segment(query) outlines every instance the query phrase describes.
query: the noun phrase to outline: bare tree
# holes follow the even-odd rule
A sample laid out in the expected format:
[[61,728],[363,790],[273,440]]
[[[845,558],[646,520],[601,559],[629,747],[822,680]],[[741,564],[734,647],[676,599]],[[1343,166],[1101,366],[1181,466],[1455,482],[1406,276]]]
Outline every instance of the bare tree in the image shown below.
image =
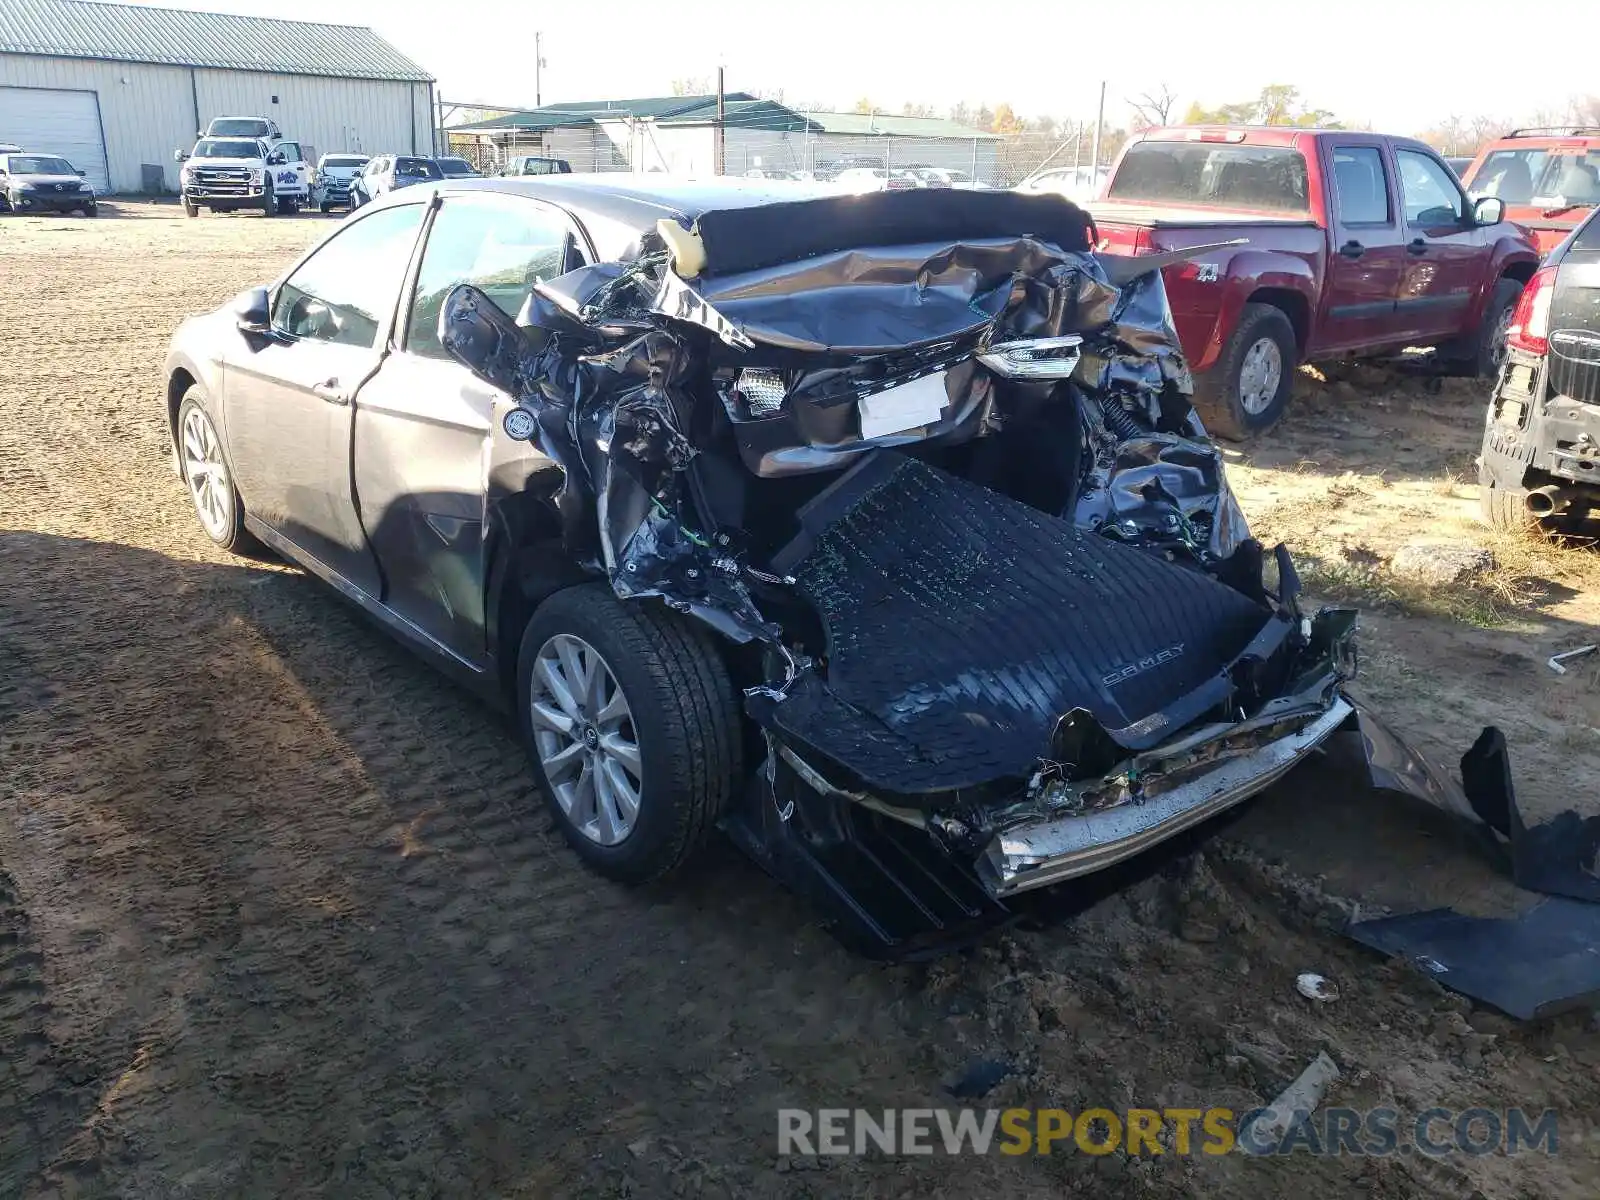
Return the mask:
[[1136,131],[1168,125],[1177,97],[1169,86],[1163,82],[1157,91],[1149,91],[1127,101],[1135,112],[1134,126]]

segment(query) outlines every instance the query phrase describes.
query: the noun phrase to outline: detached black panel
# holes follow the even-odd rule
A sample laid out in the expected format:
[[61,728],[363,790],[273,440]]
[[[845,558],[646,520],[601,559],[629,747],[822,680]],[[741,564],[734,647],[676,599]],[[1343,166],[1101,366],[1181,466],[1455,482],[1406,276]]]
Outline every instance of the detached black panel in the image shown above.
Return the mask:
[[755,714],[812,753],[838,764],[873,788],[905,795],[972,786],[1029,774],[1040,757],[1049,756],[1052,732],[1062,714],[1083,707],[1111,731],[1133,726],[1215,679],[1269,620],[1261,607],[1198,571],[1172,564],[1147,550],[1124,546],[910,458],[879,452],[800,510],[804,534],[778,558],[824,621],[828,647],[826,680],[807,676],[787,700]]
[[707,255],[706,275],[726,275],[857,247],[889,246],[1029,235],[1068,251],[1091,250],[1089,217],[1083,210],[1061,196],[1025,194],[1002,190],[914,189],[896,192],[877,192],[703,212],[696,221]]

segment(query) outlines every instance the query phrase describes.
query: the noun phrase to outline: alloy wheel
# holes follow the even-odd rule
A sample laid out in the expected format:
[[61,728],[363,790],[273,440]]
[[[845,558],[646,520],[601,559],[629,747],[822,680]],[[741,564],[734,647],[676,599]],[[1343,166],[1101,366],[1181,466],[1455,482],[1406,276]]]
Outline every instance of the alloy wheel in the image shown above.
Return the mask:
[[203,528],[216,541],[226,538],[232,517],[232,493],[231,482],[214,427],[204,410],[197,405],[190,407],[183,424],[182,435],[184,477]]
[[1249,347],[1241,365],[1239,384],[1240,403],[1245,412],[1253,416],[1260,416],[1270,408],[1276,397],[1283,377],[1283,364],[1282,355],[1276,340],[1262,337]]
[[556,634],[546,641],[535,661],[530,686],[531,721],[538,757],[546,778],[566,818],[586,837],[602,846],[615,846],[631,835],[639,815],[642,778],[639,747],[632,713],[621,687],[602,655],[585,640],[570,634]]

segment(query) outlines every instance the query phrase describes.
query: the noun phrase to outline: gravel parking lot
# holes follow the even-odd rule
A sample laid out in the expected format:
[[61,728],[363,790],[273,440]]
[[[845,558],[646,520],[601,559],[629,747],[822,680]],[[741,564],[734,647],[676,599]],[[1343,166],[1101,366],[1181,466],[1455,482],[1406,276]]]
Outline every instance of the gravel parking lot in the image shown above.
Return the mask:
[[[1509,911],[1520,898],[1437,824],[1357,792],[1337,770],[1293,776],[1213,842],[1078,913],[1085,896],[1062,896],[1057,916],[929,964],[883,967],[851,957],[816,926],[812,913],[725,847],[673,885],[628,893],[582,871],[540,811],[509,726],[395,645],[297,569],[220,555],[202,535],[164,457],[161,360],[178,321],[272,275],[331,226],[327,219],[182,218],[172,206],[103,206],[101,218],[0,220],[0,990],[0,1196],[1349,1196],[1594,1195],[1600,1188],[1600,1024],[1587,1012],[1520,1027],[1338,937],[1350,905]],[[1368,373],[1310,381],[1287,425],[1239,463],[1234,482],[1259,530],[1311,542],[1313,586],[1373,594],[1385,607],[1366,624],[1367,692],[1400,729],[1448,761],[1490,720],[1506,728],[1527,809],[1600,808],[1600,667],[1557,678],[1542,665],[1550,653],[1598,638],[1592,550],[1539,551],[1483,594],[1486,610],[1384,589],[1375,562],[1416,532],[1473,538],[1471,469],[1482,413],[1476,388],[1425,389]],[[1558,1155],[1245,1158],[1088,1156],[779,1159],[778,1108],[955,1106],[944,1087],[977,1062],[1004,1061],[1012,1071],[979,1106],[1256,1108],[1321,1050],[1345,1069],[1334,1099],[1353,1108],[1555,1107],[1562,1114]],[[1305,969],[1334,978],[1342,999],[1320,1007],[1294,993]]]

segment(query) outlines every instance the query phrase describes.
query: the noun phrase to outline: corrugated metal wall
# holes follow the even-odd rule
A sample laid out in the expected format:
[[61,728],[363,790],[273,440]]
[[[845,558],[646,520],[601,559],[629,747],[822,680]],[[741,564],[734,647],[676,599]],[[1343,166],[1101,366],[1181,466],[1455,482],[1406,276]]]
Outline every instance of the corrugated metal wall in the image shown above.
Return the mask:
[[430,154],[432,121],[426,84],[197,69],[195,73],[202,124],[217,115],[266,115],[277,122],[286,137],[316,148],[318,153],[345,151],[365,153]]
[[[163,164],[168,183],[176,189],[176,166],[171,159],[175,148],[192,146],[194,127],[192,96],[188,71],[183,68],[0,54],[0,85],[85,91],[97,93],[112,190],[138,192],[141,186],[141,163]],[[47,146],[27,146],[44,152],[53,149]]]
[[0,54],[0,85],[92,91],[98,94],[112,188],[116,191],[138,192],[142,185],[141,164],[161,164],[167,189],[177,190],[177,168],[172,152],[192,147],[197,126],[218,115],[261,115],[276,119],[286,136],[324,153],[347,149],[371,153],[432,153],[429,85],[385,81],[332,79],[9,54]]

